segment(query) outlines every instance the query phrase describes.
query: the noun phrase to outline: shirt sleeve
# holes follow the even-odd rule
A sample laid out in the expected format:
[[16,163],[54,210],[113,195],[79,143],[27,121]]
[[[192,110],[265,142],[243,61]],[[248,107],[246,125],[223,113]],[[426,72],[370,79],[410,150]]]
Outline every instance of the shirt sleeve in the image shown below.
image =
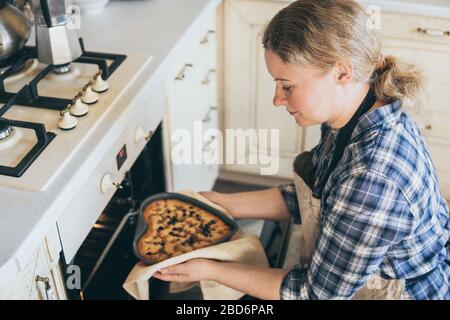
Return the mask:
[[296,191],[294,182],[290,184],[288,184],[278,185],[277,188],[280,192],[283,198],[291,218],[292,223],[297,224],[301,224],[301,220]]
[[316,249],[309,265],[297,265],[287,274],[282,283],[280,291],[280,299],[349,299],[364,285],[371,274],[378,270],[380,264],[383,260],[389,247],[399,242],[412,232],[415,219],[410,209],[408,202],[399,188],[387,178],[375,172],[368,171],[364,173],[348,177],[332,189],[321,212],[321,226]]

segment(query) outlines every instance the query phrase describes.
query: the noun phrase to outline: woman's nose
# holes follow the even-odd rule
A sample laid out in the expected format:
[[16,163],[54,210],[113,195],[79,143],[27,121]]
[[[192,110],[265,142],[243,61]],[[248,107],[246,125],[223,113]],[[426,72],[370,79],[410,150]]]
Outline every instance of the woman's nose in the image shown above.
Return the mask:
[[285,106],[287,103],[287,101],[284,95],[282,94],[281,94],[277,91],[273,99],[273,105],[277,107],[281,106]]

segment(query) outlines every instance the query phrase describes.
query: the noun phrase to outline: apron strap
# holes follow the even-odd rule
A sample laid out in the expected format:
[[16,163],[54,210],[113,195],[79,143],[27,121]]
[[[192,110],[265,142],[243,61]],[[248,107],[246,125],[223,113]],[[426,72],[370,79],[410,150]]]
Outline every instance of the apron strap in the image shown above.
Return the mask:
[[293,166],[294,168],[294,172],[301,177],[307,186],[311,189],[313,189],[314,181],[314,171],[312,165],[312,158],[314,153],[311,151],[305,151],[296,156]]
[[323,189],[331,174],[334,170],[341,159],[343,155],[345,149],[349,143],[352,134],[355,128],[360,117],[368,111],[373,106],[376,101],[376,96],[372,88],[370,88],[364,99],[353,116],[347,124],[342,128],[339,131],[335,148],[332,157],[331,162],[328,168],[320,186],[319,190],[320,194],[317,196],[321,197]]

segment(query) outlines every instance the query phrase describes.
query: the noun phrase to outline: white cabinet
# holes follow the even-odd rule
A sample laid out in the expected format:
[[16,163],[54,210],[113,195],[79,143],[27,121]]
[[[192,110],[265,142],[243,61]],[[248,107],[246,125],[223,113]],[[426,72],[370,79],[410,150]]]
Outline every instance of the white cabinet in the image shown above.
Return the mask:
[[382,13],[381,18],[381,28],[383,43],[383,50],[385,54],[393,54],[408,62],[416,64],[424,71],[426,80],[430,82],[430,89],[426,102],[425,109],[410,113],[416,120],[429,147],[439,180],[442,193],[446,199],[450,199],[450,167],[448,158],[450,154],[450,37],[444,33],[450,31],[450,19],[446,19],[407,14],[391,13]]
[[[261,43],[264,27],[276,13],[288,4],[287,2],[240,0],[226,0],[225,5],[225,36],[224,40],[225,54],[224,68],[225,80],[224,86],[223,129],[265,130],[279,129],[279,153],[280,157],[279,170],[275,176],[281,178],[292,178],[292,164],[296,155],[304,150],[308,150],[315,146],[319,140],[320,130],[318,126],[303,129],[299,127],[284,108],[275,108],[272,103],[275,90],[275,84],[266,67],[264,57],[264,50]],[[257,157],[260,151],[266,152],[261,145],[259,140],[255,139],[246,143],[245,155],[246,159],[245,164],[227,163],[223,167],[227,170],[255,174],[259,174],[261,164],[248,164],[250,157]],[[272,152],[268,143],[268,155]],[[225,141],[226,145],[232,141]]]
[[173,65],[168,73],[166,81],[167,113],[164,120],[165,134],[164,132],[166,166],[170,167],[166,171],[166,181],[168,191],[179,191],[185,189],[190,189],[196,191],[211,190],[218,175],[218,166],[217,161],[208,161],[208,156],[218,150],[217,132],[208,129],[218,129],[217,58],[217,37],[216,14],[201,23],[202,27],[193,34],[179,58]]
[[56,226],[53,226],[39,247],[32,255],[27,263],[25,268],[8,284],[4,287],[0,289],[0,300],[61,300],[66,299],[63,279],[59,265],[59,253],[61,249],[59,242]]

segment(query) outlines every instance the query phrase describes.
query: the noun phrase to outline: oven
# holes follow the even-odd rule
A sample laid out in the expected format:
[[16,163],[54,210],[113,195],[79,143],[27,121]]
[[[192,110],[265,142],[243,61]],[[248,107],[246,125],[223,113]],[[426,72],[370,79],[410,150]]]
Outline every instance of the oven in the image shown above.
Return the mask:
[[[75,254],[71,254],[71,260],[67,261],[68,250],[61,250],[61,266],[65,280],[68,299],[130,299],[131,297],[122,289],[122,285],[128,274],[138,260],[134,255],[132,249],[136,213],[141,202],[150,195],[165,191],[165,184],[162,139],[163,124],[161,122],[130,169],[126,172],[123,180],[120,184],[121,188],[115,192]],[[74,265],[80,272],[80,280],[77,285],[69,287],[71,272],[66,271],[73,269]]]
[[[129,170],[125,173],[125,177],[121,183],[122,188],[116,191],[100,215],[77,251],[68,263],[63,244],[60,262],[64,277],[68,299],[119,300],[129,300],[134,299],[121,287],[132,268],[138,261],[133,252],[132,247],[135,229],[137,211],[141,202],[151,195],[166,191],[164,171],[163,148],[162,137],[163,123],[160,124],[152,137]],[[260,238],[268,257],[271,267],[282,267],[286,251],[286,245],[290,230],[290,224],[266,221],[261,231]],[[150,290],[150,295],[154,300],[163,299],[201,299],[201,291],[197,288],[181,293],[173,294],[169,293],[169,284],[156,279],[151,279]],[[80,277],[78,285],[70,286],[72,273],[67,270],[73,270],[74,265],[80,272]],[[245,295],[242,299],[254,299]]]

